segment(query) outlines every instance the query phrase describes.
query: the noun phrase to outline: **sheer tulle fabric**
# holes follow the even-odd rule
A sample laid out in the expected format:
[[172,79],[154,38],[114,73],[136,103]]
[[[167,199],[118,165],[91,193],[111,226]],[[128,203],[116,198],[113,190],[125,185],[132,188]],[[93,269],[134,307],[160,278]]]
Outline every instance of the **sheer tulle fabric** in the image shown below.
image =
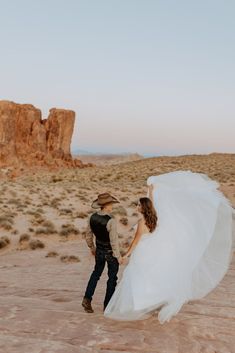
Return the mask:
[[154,203],[158,216],[158,226],[153,233],[144,234],[132,254],[114,294],[105,311],[104,315],[109,318],[119,320],[135,320],[147,318],[148,314],[159,308],[158,318],[161,323],[168,321],[179,311],[184,303],[190,300],[202,298],[218,285],[228,268],[231,257],[232,239],[232,209],[227,199],[217,190],[218,184],[210,179],[205,175],[186,171],[178,171],[148,178],[147,184],[154,184]]

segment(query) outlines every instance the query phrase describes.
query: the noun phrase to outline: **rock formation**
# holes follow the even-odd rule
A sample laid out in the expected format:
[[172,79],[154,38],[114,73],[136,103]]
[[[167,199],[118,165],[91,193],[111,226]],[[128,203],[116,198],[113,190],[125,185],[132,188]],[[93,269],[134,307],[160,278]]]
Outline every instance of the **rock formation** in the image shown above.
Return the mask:
[[51,108],[48,119],[42,119],[42,115],[40,110],[29,104],[18,104],[8,101],[0,101],[0,167],[11,166],[31,166],[35,165],[42,166],[83,166],[79,160],[73,160],[70,151],[71,140],[73,132],[75,117],[75,112],[70,110]]

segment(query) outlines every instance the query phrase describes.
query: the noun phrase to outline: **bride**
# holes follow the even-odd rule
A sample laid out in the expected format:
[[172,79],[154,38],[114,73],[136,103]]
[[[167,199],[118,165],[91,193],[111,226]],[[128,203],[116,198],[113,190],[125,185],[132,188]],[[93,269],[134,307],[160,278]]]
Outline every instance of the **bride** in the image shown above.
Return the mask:
[[138,223],[135,237],[125,256],[130,258],[129,262],[124,271],[121,279],[104,313],[106,317],[118,320],[135,320],[147,318],[154,310],[159,309],[158,318],[161,323],[170,320],[172,316],[177,314],[185,302],[203,297],[216,287],[227,271],[232,253],[232,208],[226,198],[217,190],[218,184],[210,179],[206,175],[187,171],[178,171],[148,178],[147,183],[149,187],[148,197],[140,198],[138,205],[138,210],[142,216]]

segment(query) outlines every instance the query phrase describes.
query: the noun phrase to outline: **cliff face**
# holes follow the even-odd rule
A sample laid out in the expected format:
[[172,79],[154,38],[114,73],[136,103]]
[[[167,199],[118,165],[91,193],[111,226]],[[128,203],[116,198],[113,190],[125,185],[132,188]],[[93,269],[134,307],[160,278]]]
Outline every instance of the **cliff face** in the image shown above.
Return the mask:
[[0,101],[0,166],[35,165],[64,166],[79,166],[79,161],[73,160],[70,151],[70,147],[73,131],[75,119],[75,112],[68,110],[52,108],[47,119],[42,119],[41,111],[30,104],[17,104],[13,102],[5,101]]

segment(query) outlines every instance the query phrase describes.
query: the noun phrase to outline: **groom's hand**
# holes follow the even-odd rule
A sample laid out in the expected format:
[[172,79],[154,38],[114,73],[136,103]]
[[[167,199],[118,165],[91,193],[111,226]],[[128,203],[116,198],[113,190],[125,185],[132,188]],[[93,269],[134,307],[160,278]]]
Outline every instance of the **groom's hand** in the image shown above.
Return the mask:
[[124,255],[122,258],[123,262],[122,263],[126,264],[128,259],[128,256]]

